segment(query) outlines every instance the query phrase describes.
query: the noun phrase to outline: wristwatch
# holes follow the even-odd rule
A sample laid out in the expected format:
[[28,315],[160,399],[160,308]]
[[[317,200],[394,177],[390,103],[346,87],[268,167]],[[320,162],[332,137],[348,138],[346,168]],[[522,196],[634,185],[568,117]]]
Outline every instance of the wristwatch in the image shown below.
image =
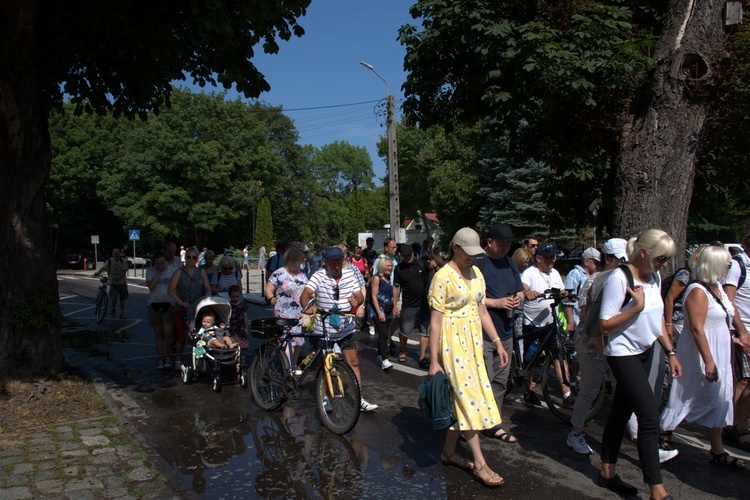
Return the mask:
[[668,357],[675,356],[676,356],[676,350],[674,349],[668,349],[670,350],[666,350],[665,353]]

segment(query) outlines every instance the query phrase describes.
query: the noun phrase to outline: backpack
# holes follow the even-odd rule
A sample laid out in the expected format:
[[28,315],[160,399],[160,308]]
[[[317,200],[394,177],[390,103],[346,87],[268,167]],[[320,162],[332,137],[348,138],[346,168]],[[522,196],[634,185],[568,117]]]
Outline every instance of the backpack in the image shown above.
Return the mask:
[[[623,271],[628,281],[628,285],[631,289],[635,287],[634,278],[632,272],[627,264],[620,264],[617,268],[607,271],[602,272],[596,277],[594,282],[589,289],[589,299],[586,305],[585,317],[582,322],[582,327],[586,337],[591,338],[601,335],[599,328],[599,314],[601,309],[604,285],[609,276],[619,268]],[[633,298],[626,292],[625,298],[621,307],[621,309]],[[603,283],[598,289],[596,295],[591,295],[597,282]]]
[[738,281],[737,289],[739,289],[744,283],[746,279],[747,271],[744,261],[740,255],[736,255],[731,258],[739,263],[741,273],[740,278]]
[[[687,266],[678,269],[675,273],[665,278],[662,282],[661,295],[663,300],[666,300],[668,294],[677,273],[683,270],[688,270]],[[679,301],[683,294],[685,290],[683,290],[681,294],[674,301]]]

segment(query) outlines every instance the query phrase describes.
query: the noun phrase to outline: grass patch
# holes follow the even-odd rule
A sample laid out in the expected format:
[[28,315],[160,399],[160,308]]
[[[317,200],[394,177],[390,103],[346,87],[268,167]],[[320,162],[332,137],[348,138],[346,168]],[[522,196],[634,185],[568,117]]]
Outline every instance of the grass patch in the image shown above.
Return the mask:
[[103,399],[97,394],[93,384],[78,373],[72,370],[66,372],[22,379],[0,379],[0,407],[4,408],[0,415],[0,435],[7,434],[11,435],[19,433],[19,429],[40,426],[51,426],[75,420],[104,416],[108,415],[109,411]]

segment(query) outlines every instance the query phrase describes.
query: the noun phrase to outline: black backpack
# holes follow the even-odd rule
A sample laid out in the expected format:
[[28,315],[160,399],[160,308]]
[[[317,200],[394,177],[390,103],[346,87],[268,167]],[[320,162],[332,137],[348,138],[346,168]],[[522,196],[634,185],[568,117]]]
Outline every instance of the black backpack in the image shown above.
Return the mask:
[[746,279],[747,271],[744,261],[740,255],[736,255],[731,258],[739,263],[741,273],[740,278],[738,281],[737,289],[739,289],[744,283]]

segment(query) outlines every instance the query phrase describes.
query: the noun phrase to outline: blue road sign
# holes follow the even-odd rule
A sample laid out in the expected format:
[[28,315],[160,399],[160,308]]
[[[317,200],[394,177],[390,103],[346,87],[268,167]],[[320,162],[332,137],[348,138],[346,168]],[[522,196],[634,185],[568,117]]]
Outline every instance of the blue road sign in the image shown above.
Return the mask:
[[129,240],[132,241],[139,241],[140,239],[140,230],[134,229],[130,230],[129,231]]

